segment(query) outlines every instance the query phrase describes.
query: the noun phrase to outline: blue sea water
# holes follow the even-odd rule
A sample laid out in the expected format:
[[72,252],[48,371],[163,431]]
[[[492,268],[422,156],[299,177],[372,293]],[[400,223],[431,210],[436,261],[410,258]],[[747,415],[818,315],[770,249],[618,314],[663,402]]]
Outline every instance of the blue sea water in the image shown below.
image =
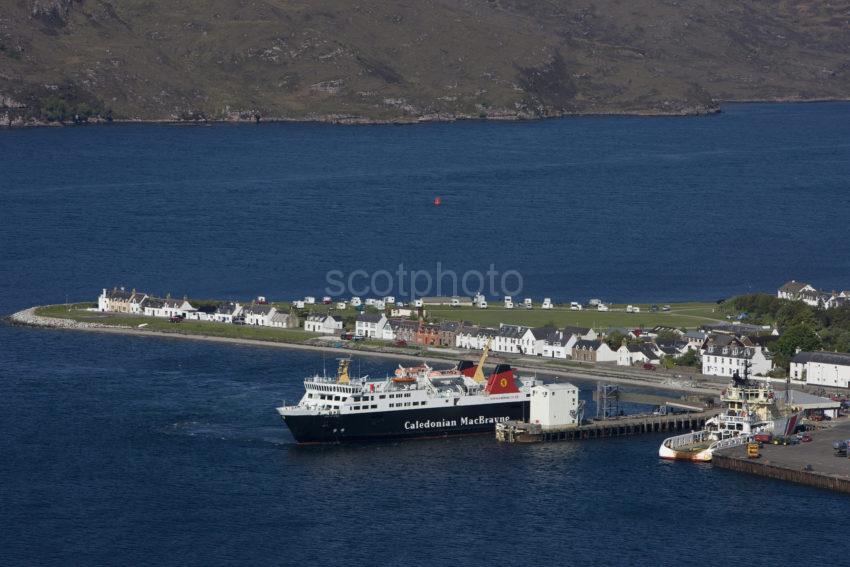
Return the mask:
[[[422,269],[518,271],[529,295],[558,298],[661,301],[711,299],[752,290],[771,290],[791,277],[829,289],[850,288],[850,241],[847,237],[850,167],[850,103],[793,105],[729,105],[721,115],[695,118],[582,118],[505,124],[475,122],[410,126],[344,127],[315,124],[274,124],[198,127],[141,125],[0,131],[0,314],[38,303],[93,299],[100,287],[122,284],[163,294],[236,298],[322,295],[327,271]],[[788,564],[828,558],[842,548],[848,500],[839,494],[656,459],[659,437],[526,447],[497,445],[490,437],[321,448],[296,448],[273,408],[300,395],[302,377],[324,365],[322,356],[282,350],[0,327],[0,560],[4,564],[469,564],[601,565],[642,564]],[[362,358],[361,372],[382,376],[393,362]]]

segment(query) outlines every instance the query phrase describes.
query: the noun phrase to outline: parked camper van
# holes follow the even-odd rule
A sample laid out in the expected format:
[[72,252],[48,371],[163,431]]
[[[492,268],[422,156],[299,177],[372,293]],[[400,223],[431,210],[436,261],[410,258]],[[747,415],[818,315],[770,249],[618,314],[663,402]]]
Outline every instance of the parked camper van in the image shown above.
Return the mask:
[[553,309],[553,305],[550,298],[544,298],[544,300],[541,306],[541,309]]
[[514,307],[513,301],[511,296],[505,296],[504,299],[504,307],[507,309],[513,309]]
[[609,307],[603,303],[600,302],[597,306],[597,310],[602,312],[606,312],[609,311]]
[[362,301],[360,297],[356,296],[353,296],[350,301],[351,306],[356,308],[362,305]]
[[573,310],[582,310],[582,305],[578,302],[573,301],[571,302],[570,303],[570,309]]

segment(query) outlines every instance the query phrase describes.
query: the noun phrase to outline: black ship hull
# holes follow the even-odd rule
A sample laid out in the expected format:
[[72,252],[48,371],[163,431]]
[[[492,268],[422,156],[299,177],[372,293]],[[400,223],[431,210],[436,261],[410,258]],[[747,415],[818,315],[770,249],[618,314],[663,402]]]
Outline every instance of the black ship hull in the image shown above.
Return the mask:
[[360,441],[438,437],[487,433],[493,433],[496,423],[511,420],[520,420],[528,418],[530,402],[521,400],[495,403],[467,406],[374,412],[365,413],[324,415],[288,415],[282,417],[298,444],[321,443],[336,443]]

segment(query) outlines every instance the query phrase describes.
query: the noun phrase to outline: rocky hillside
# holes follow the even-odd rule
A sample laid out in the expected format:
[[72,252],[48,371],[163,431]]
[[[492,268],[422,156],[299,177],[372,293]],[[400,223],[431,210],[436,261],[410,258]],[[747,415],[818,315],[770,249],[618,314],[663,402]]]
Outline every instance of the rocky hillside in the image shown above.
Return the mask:
[[318,0],[7,0],[0,14],[0,121],[6,123],[100,119],[184,120],[201,119],[313,119],[347,121],[541,117],[577,113],[681,114],[712,111],[721,100],[790,100],[850,98],[850,3],[815,0],[401,0],[390,1]]

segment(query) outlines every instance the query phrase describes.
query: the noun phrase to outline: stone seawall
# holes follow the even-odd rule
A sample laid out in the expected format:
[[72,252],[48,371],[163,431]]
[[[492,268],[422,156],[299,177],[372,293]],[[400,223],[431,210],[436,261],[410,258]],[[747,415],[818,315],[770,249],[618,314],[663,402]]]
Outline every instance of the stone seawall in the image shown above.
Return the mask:
[[44,327],[64,329],[103,329],[107,328],[120,329],[128,329],[131,327],[120,325],[108,325],[97,323],[79,322],[69,319],[47,317],[36,315],[36,307],[32,307],[17,312],[9,316],[8,320],[13,324],[40,327]]
[[712,459],[712,465],[721,468],[806,485],[850,494],[850,479],[831,476],[816,471],[796,470],[785,467],[753,460],[745,460],[741,458],[715,454]]

